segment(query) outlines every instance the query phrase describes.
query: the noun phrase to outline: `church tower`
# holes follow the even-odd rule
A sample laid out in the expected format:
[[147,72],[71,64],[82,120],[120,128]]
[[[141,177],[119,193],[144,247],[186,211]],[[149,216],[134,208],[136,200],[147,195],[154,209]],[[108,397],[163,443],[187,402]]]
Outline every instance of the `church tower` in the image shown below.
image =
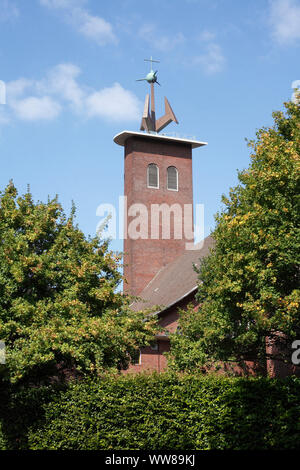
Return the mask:
[[166,97],[165,100],[165,114],[157,120],[155,115],[154,86],[157,82],[157,72],[152,71],[152,63],[157,61],[150,59],[151,69],[145,79],[151,86],[151,102],[149,94],[146,97],[140,132],[124,131],[114,136],[114,142],[124,147],[124,193],[125,199],[124,268],[124,292],[138,296],[157,274],[164,267],[193,246],[193,199],[192,176],[192,150],[207,143],[178,137],[173,137],[158,133],[171,122],[178,122]]

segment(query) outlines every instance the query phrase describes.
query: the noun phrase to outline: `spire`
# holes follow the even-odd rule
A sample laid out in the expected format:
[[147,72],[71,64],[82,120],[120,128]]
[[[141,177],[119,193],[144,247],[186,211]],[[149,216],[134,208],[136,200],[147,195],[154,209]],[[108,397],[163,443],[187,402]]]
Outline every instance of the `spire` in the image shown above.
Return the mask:
[[155,83],[160,84],[157,80],[157,75],[158,71],[153,72],[153,62],[158,63],[160,61],[154,60],[151,55],[151,59],[145,59],[143,60],[151,62],[151,66],[150,71],[145,78],[139,79],[136,81],[146,81],[150,84],[151,88],[151,104],[150,101],[150,95],[148,94],[146,95],[144,108],[140,130],[144,130],[147,132],[159,132],[163,129],[169,124],[173,121],[178,124],[176,117],[166,97],[165,98],[165,114],[156,121],[155,106],[155,100],[154,85]]

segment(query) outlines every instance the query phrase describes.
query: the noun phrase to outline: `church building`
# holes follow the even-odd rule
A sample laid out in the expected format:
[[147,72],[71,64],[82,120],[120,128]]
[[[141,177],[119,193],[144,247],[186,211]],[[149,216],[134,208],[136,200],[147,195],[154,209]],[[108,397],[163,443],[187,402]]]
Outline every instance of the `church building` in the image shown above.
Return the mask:
[[176,331],[178,324],[178,310],[193,302],[196,306],[195,295],[197,288],[197,274],[193,266],[198,264],[201,258],[208,255],[213,242],[212,237],[207,237],[200,247],[194,246],[194,235],[192,155],[193,151],[204,146],[205,142],[170,136],[160,133],[171,121],[178,122],[166,97],[165,100],[165,115],[156,120],[154,86],[157,82],[157,72],[153,72],[151,59],[151,70],[145,79],[151,85],[151,98],[147,94],[141,125],[140,132],[124,131],[114,137],[114,142],[124,148],[124,193],[126,218],[124,240],[124,291],[138,298],[131,306],[137,311],[157,306],[153,314],[157,315],[160,324],[167,332],[157,336],[155,345],[141,350],[139,362],[130,367],[131,371],[153,370],[162,371],[166,366],[166,359],[163,354],[170,349],[168,334]]
[[[165,100],[165,114],[156,120],[154,86],[157,82],[157,74],[152,68],[155,61],[150,58],[151,70],[143,80],[150,84],[152,94],[146,96],[140,131],[122,131],[114,137],[114,142],[124,148],[124,212],[125,216],[124,243],[124,292],[130,294],[136,298],[130,307],[135,310],[153,309],[151,315],[156,315],[164,332],[157,336],[154,345],[141,349],[139,362],[131,364],[127,372],[154,371],[162,372],[168,364],[164,354],[170,350],[169,334],[177,331],[178,325],[179,311],[191,304],[198,308],[196,297],[198,282],[198,275],[195,269],[204,257],[208,256],[214,244],[214,239],[210,235],[197,245],[194,244],[194,219],[193,196],[192,153],[201,151],[206,142],[168,135],[160,132],[171,122],[178,122],[166,97]],[[265,371],[274,376],[284,376],[293,373],[300,375],[300,367],[285,364],[269,358],[265,365]],[[256,374],[256,363],[245,363],[250,373]],[[245,370],[236,366],[234,372],[243,374]],[[267,346],[271,354],[275,346]],[[223,363],[223,368],[227,370],[227,365]]]

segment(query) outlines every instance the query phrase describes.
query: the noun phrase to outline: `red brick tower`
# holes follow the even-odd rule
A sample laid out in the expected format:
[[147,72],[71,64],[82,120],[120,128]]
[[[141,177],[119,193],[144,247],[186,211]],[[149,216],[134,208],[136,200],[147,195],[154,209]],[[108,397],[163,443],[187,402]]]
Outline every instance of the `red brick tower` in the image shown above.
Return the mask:
[[193,215],[192,158],[192,149],[206,144],[193,140],[170,137],[157,133],[172,121],[178,122],[166,98],[165,103],[166,112],[164,116],[156,121],[155,117],[154,94],[154,83],[157,82],[156,73],[151,70],[146,79],[151,85],[151,115],[149,111],[149,104],[150,98],[147,94],[141,128],[144,132],[136,132],[124,131],[114,137],[114,141],[124,147],[125,166],[124,183],[124,192],[126,204],[125,211],[124,256],[124,276],[127,282],[124,283],[124,291],[133,295],[139,295],[142,291],[162,268],[184,252],[187,245],[193,243],[192,233]]

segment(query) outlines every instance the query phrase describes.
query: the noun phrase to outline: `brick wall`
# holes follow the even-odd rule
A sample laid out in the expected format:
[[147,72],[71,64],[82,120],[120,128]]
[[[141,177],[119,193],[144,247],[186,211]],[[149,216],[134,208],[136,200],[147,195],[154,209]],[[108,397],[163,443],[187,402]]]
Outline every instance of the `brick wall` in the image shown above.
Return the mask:
[[[124,192],[127,197],[127,207],[137,203],[144,204],[147,208],[150,217],[151,211],[151,204],[161,204],[165,203],[169,205],[178,204],[184,209],[184,204],[193,204],[192,173],[192,152],[191,145],[175,143],[171,141],[150,140],[145,137],[131,137],[125,142],[125,171]],[[176,257],[184,252],[186,242],[192,242],[184,237],[180,240],[174,239],[174,225],[172,216],[170,240],[163,240],[161,231],[162,219],[160,219],[160,230],[159,239],[151,239],[150,218],[148,228],[148,239],[141,239],[133,240],[128,238],[124,240],[124,275],[127,281],[124,285],[124,291],[137,296],[162,267],[173,261]],[[159,189],[147,188],[147,168],[150,163],[156,164],[159,169]],[[167,190],[167,170],[168,166],[175,166],[178,171],[179,187],[178,191]],[[135,217],[128,217],[128,226]]]
[[[292,364],[284,364],[280,361],[269,358],[263,368],[253,361],[245,361],[243,366],[233,363],[221,363],[215,364],[214,370],[221,374],[226,373],[234,373],[234,375],[247,376],[255,376],[257,373],[274,377],[284,377],[292,375],[300,376],[300,366],[296,366]],[[167,361],[163,353],[170,351],[170,342],[166,339],[157,341],[158,349],[155,350],[150,347],[141,349],[141,362],[137,365],[130,365],[129,369],[123,372],[131,372],[154,371],[161,372],[167,368]],[[161,313],[159,317],[159,324],[171,333],[177,332],[178,322],[179,315],[178,310],[187,308],[189,304],[193,304],[195,309],[199,307],[195,299],[194,293],[192,293],[173,306]],[[271,344],[266,337],[266,349],[268,353],[276,352],[277,344]],[[291,349],[290,354],[294,351]],[[279,338],[282,335],[278,334]]]
[[[143,348],[141,351],[140,364],[131,364],[126,372],[131,372],[154,371],[161,372],[167,368],[167,361],[164,353],[170,351],[170,341],[166,338],[157,340],[157,348],[156,350],[150,347]],[[191,303],[196,306],[196,302],[193,293],[160,314],[159,319],[159,324],[165,329],[172,333],[176,332],[178,325],[179,314],[177,310],[187,308],[187,305]]]

